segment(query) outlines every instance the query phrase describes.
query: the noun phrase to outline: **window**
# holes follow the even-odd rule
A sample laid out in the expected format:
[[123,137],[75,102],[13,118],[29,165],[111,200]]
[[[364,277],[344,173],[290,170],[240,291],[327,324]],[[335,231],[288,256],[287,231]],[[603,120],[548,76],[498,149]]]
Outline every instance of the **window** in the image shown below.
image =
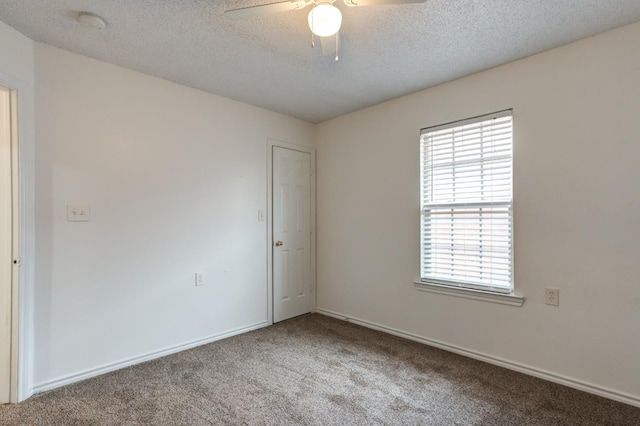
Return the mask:
[[512,265],[512,110],[497,113],[425,129],[421,133],[421,282],[511,294],[513,288]]

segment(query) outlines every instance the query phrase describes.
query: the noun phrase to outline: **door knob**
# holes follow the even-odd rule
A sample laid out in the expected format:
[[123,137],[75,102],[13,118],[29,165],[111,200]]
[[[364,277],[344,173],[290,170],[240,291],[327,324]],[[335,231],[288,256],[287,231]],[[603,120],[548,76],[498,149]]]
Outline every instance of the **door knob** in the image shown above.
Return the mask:
[[284,244],[283,241],[279,240],[275,242],[275,246],[278,247],[282,246]]

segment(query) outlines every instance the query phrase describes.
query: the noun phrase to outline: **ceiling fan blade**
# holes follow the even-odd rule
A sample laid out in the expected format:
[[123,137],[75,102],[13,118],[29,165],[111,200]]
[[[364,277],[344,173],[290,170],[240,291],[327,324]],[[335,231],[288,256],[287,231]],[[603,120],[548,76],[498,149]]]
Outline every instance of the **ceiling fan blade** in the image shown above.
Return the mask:
[[409,4],[423,3],[427,0],[343,0],[347,6],[369,6],[386,5]]
[[292,0],[287,0],[278,2],[229,10],[225,11],[225,15],[227,18],[235,20],[244,19],[288,11],[300,9],[307,5],[306,1]]

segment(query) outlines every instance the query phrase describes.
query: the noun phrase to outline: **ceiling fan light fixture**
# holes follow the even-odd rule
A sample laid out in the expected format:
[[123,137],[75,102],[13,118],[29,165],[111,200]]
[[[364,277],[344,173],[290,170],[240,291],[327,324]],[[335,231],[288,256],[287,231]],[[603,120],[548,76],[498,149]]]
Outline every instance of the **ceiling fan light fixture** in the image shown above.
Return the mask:
[[339,9],[329,3],[321,3],[314,7],[310,12],[308,16],[308,22],[312,33],[320,37],[327,37],[336,34],[340,28],[342,20],[342,15]]

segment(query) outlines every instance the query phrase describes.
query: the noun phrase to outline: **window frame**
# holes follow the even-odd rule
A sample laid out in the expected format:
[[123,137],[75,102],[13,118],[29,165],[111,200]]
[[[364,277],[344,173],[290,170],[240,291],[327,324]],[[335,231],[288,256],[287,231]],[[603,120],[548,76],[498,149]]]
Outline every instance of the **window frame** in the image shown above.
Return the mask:
[[[514,294],[514,254],[513,180],[514,119],[513,108],[478,116],[439,125],[423,128],[420,133],[420,223],[420,279],[414,282],[416,289],[429,291],[433,292],[518,306],[522,306],[524,298]],[[458,202],[439,202],[425,203],[425,185],[432,185],[428,175],[425,170],[425,143],[424,138],[438,131],[453,129],[461,129],[465,126],[510,116],[510,130],[508,154],[509,192],[509,199],[456,203]],[[436,209],[451,210],[451,218],[455,211],[467,207],[478,210],[478,217],[482,217],[484,206],[507,208],[508,226],[508,235],[506,239],[509,255],[508,259],[509,285],[496,285],[468,280],[462,280],[449,278],[443,279],[437,276],[428,276],[425,272],[425,252],[427,248],[433,250],[433,246],[425,241],[425,224],[426,210],[432,211]],[[472,157],[472,164],[479,164],[481,176],[484,172],[482,154]],[[477,144],[483,151],[485,142],[482,138]],[[451,163],[452,170],[456,167],[456,163]],[[476,257],[482,262],[482,254]],[[453,258],[456,249],[451,249]],[[478,223],[482,223],[482,219],[478,219]]]

